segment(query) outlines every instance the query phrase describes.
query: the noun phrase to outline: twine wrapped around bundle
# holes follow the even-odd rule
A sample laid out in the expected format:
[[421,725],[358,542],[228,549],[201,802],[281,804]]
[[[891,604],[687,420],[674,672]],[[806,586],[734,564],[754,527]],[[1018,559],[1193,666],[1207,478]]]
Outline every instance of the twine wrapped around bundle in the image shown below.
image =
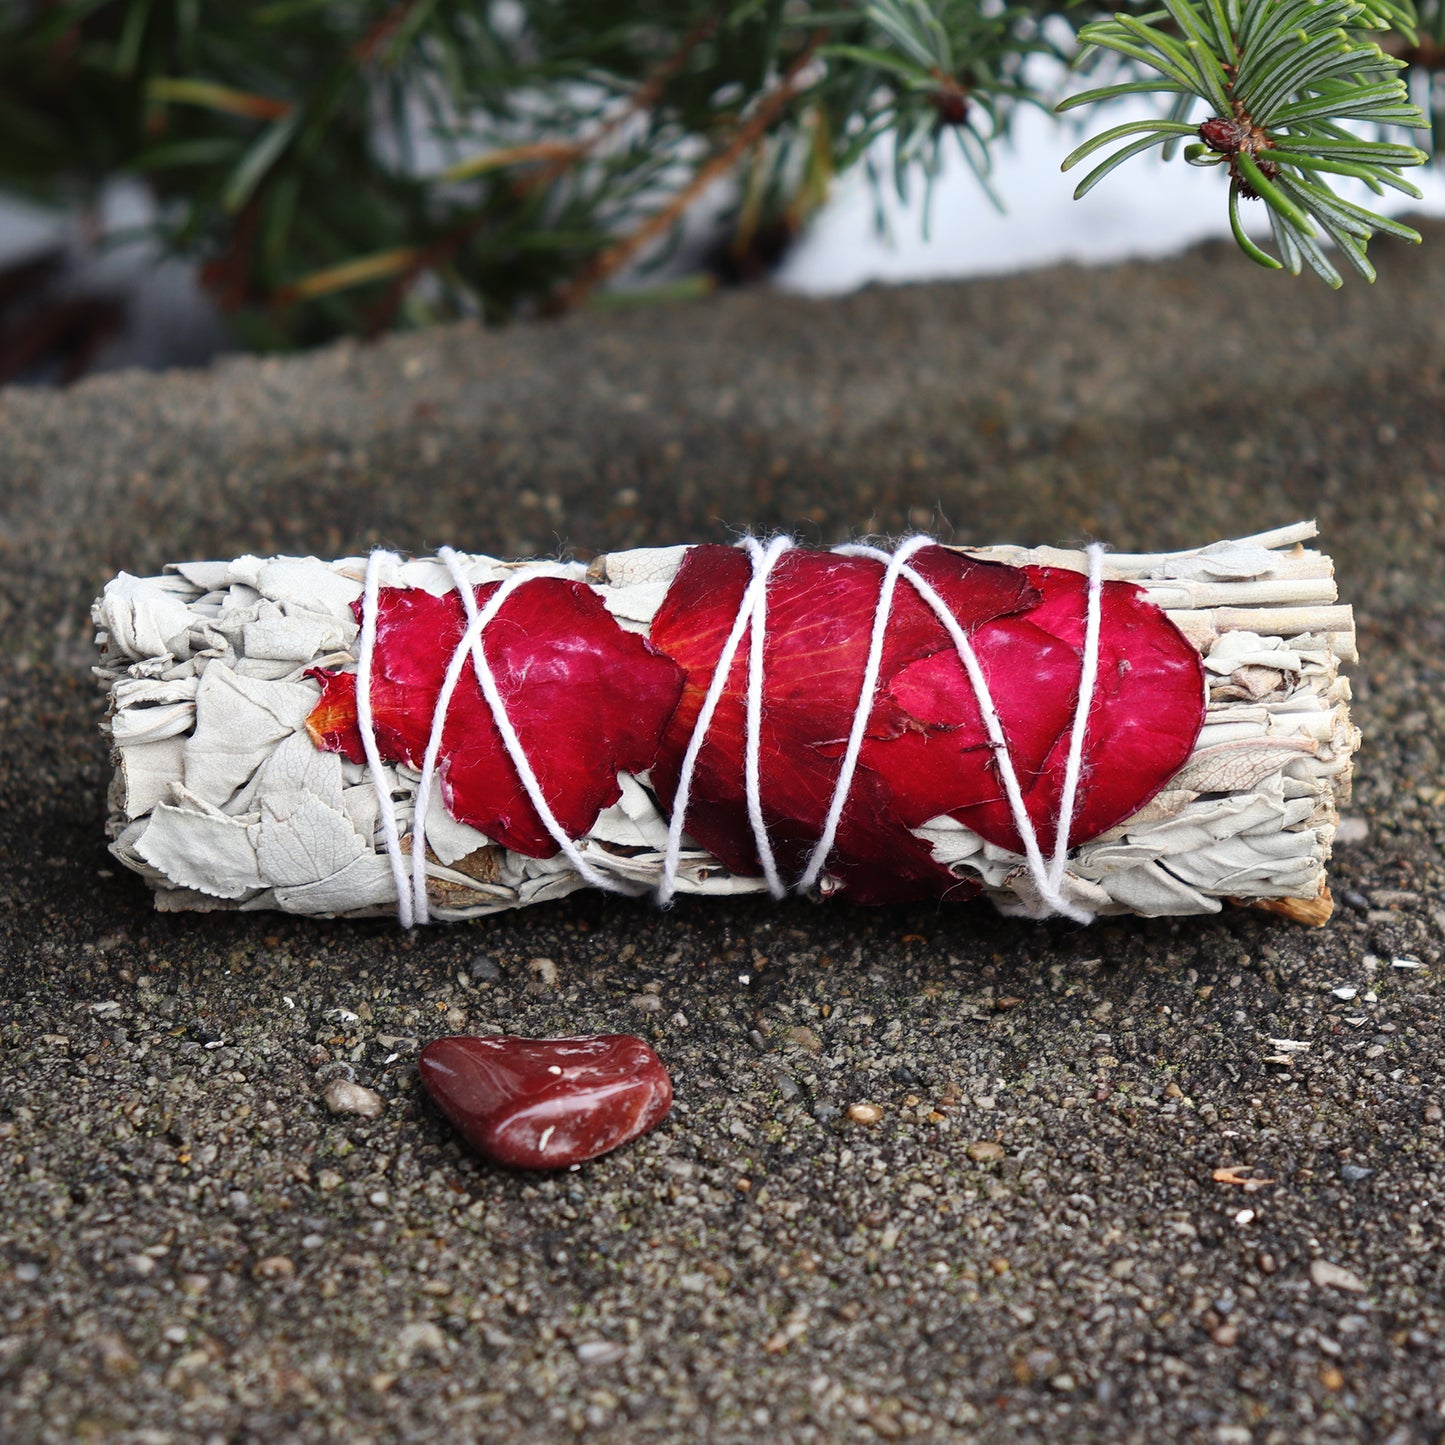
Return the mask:
[[[943,580],[951,557],[997,590],[1003,562],[1051,595],[1066,574],[1090,574],[1087,551],[993,547],[955,553],[917,539],[890,559],[870,548],[839,549],[876,595],[856,639],[845,638],[857,677],[842,715],[789,749],[766,669],[777,652],[769,630],[769,575],[786,545],[749,543],[752,583],[739,582],[733,629],[713,636],[703,671],[683,672],[658,638],[660,615],[681,636],[677,579],[704,556],[724,549],[632,549],[590,563],[505,562],[449,553],[404,561],[388,553],[326,563],[309,557],[175,564],[163,577],[120,575],[94,607],[115,769],[108,833],[117,859],[142,875],[161,909],[278,909],[308,915],[364,916],[399,911],[403,922],[467,919],[568,894],[591,883],[625,892],[739,894],[840,890],[866,900],[985,893],[1003,912],[1181,915],[1215,912],[1228,900],[1259,905],[1316,924],[1330,916],[1326,867],[1359,736],[1350,723],[1342,664],[1356,660],[1352,609],[1338,604],[1329,557],[1303,547],[1313,522],[1178,553],[1093,555],[1093,574],[1062,634],[1042,642],[1051,668],[1071,681],[1047,763],[1025,761],[1003,702],[993,722],[985,629],[949,620]],[[1093,696],[1101,595],[1160,610],[1203,677],[1178,766],[1128,815],[1081,839],[1102,758],[1087,745],[1096,709],[1130,667],[1127,651]],[[906,845],[860,856],[872,834],[856,820],[892,795],[879,783],[876,760],[911,749],[968,768],[990,785],[965,805],[954,798],[932,816],[915,797],[907,826],[885,819]],[[881,726],[901,694],[890,680],[892,628],[931,626],[952,672],[954,720]],[[732,803],[710,794],[708,728],[731,707],[738,742]],[[827,783],[804,825],[780,796],[810,769]],[[557,677],[586,676],[556,748],[544,728],[568,704]],[[527,621],[549,596],[570,611],[543,642]],[[888,872],[912,856],[909,891],[889,893]],[[431,673],[407,657],[404,640],[421,637]],[[1041,816],[1032,798],[1063,798]]]

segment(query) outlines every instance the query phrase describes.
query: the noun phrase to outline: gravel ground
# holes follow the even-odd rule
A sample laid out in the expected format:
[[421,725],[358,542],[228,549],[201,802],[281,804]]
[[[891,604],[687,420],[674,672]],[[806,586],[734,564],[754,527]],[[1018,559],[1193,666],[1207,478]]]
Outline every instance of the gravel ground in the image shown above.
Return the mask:
[[[1222,247],[1164,263],[867,293],[822,303],[759,294],[493,334],[466,327],[286,361],[232,360],[207,373],[103,377],[68,393],[0,394],[0,718],[0,1437],[8,1441],[976,1441],[1437,1442],[1445,1429],[1442,1103],[1438,1062],[1445,922],[1441,544],[1445,473],[1445,228],[1432,224],[1423,250],[1381,247],[1381,282],[1343,293],[1263,275]],[[1191,544],[1316,514],[1361,622],[1358,719],[1365,730],[1351,844],[1336,853],[1336,921],[1314,932],[1241,909],[1205,921],[1027,925],[976,910],[684,902],[672,911],[592,896],[486,924],[403,937],[394,927],[254,916],[161,916],[102,846],[106,775],[85,608],[108,575],[188,556],[455,543],[507,553],[727,537],[744,524],[788,526],[821,541],[927,524],[956,540],[1063,541],[1098,534],[1125,548]],[[418,1090],[415,1053],[442,1031],[641,1032],[675,1071],[678,1105],[666,1126],[618,1154],[557,1178],[508,1174],[468,1156]],[[321,1091],[339,1075],[380,1091],[380,1118],[329,1113]],[[1266,1063],[1271,1036],[1310,1042],[1289,1066]]]

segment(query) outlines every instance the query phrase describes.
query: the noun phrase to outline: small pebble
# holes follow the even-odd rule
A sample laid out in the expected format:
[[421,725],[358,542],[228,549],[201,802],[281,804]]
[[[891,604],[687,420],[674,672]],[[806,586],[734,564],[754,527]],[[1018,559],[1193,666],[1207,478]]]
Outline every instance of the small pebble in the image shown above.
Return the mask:
[[576,1346],[575,1351],[579,1363],[585,1365],[604,1365],[613,1363],[623,1358],[626,1353],[626,1346],[620,1342],[605,1340],[583,1341]]
[[342,1078],[334,1078],[326,1086],[323,1092],[324,1101],[331,1112],[337,1114],[350,1114],[372,1119],[378,1118],[383,1113],[384,1103],[381,1095],[375,1091]]
[[1346,1268],[1324,1259],[1316,1259],[1311,1262],[1309,1274],[1312,1283],[1321,1288],[1331,1288],[1358,1293],[1367,1291],[1367,1286],[1360,1276]]
[[446,1354],[447,1339],[440,1327],[428,1320],[404,1325],[397,1334],[397,1349],[400,1361],[405,1366],[409,1366],[416,1357],[423,1356],[440,1361]]
[[969,1158],[977,1162],[991,1161],[1003,1157],[1006,1151],[1002,1145],[993,1141],[982,1140],[971,1143],[967,1148],[967,1154]]
[[471,979],[476,982],[493,983],[499,981],[502,976],[502,970],[490,955],[480,952],[470,960],[469,971]]
[[1347,1163],[1342,1166],[1340,1172],[1345,1181],[1351,1183],[1356,1183],[1371,1176],[1375,1171],[1371,1168]]
[[293,1262],[288,1256],[269,1256],[258,1261],[251,1272],[257,1280],[281,1280],[293,1278],[296,1270]]
[[849,1106],[846,1111],[847,1117],[856,1123],[864,1125],[875,1125],[882,1120],[884,1112],[882,1108],[870,1103],[856,1103]]
[[132,1374],[137,1370],[139,1362],[120,1335],[115,1333],[101,1333],[94,1342],[97,1357],[101,1372],[112,1379]]

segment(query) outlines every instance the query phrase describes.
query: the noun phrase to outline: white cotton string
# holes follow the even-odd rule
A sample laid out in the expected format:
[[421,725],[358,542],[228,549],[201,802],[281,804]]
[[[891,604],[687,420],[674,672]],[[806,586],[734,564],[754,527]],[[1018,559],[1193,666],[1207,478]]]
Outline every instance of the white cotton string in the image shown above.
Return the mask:
[[760,751],[764,653],[766,633],[767,576],[777,558],[792,545],[788,538],[775,538],[771,557],[755,538],[747,537],[744,543],[754,567],[754,577],[762,571],[762,583],[757,589],[749,619],[750,637],[746,701],[745,761],[745,792],[748,815],[760,861],[770,894],[775,899],[782,899],[788,892],[779,875],[771,842],[762,813]]
[[426,829],[432,791],[450,702],[468,660],[474,634],[479,639],[481,631],[498,612],[507,599],[528,577],[527,572],[515,572],[501,584],[489,600],[486,608],[478,612],[471,584],[454,553],[443,547],[437,557],[447,566],[469,620],[449,660],[433,711],[427,745],[416,790],[412,836],[412,893],[417,922],[426,924],[430,918],[426,886]]
[[412,897],[408,889],[394,804],[377,743],[371,697],[372,668],[376,637],[379,573],[382,563],[396,561],[395,554],[377,548],[369,554],[364,580],[356,677],[356,712],[363,748],[376,798],[387,852],[396,886],[398,917],[401,927],[412,928],[414,921]]
[[487,609],[479,614],[471,584],[451,549],[441,548],[437,558],[446,565],[468,618],[468,623],[449,660],[433,711],[427,745],[416,790],[412,840],[412,873],[411,886],[418,923],[430,922],[429,902],[426,887],[426,829],[432,791],[450,702],[468,658],[474,622],[477,636],[528,574],[518,571],[504,581],[489,600]]
[[1069,848],[1069,837],[1076,810],[1077,789],[1081,780],[1083,752],[1088,716],[1092,706],[1099,661],[1102,600],[1102,571],[1104,548],[1094,542],[1087,547],[1088,567],[1088,587],[1085,635],[1082,667],[1059,810],[1054,850],[1049,869],[1050,893],[1056,898],[1061,892]]
[[470,620],[454,651],[433,711],[432,727],[417,789],[413,839],[413,892],[419,922],[429,921],[425,879],[425,819],[448,709],[469,654],[477,680],[518,778],[545,828],[580,876],[592,886],[608,891],[628,893],[633,890],[590,865],[562,827],[548,803],[535,772],[510,718],[482,646],[482,633],[500,611],[509,596],[520,587],[543,576],[566,576],[560,569],[533,568],[515,572],[499,585],[482,609],[477,607],[474,591],[457,554],[448,548],[441,548],[437,557],[446,565]]
[[[901,571],[948,632],[973,689],[1005,791],[1011,817],[1020,836],[1029,873],[1046,907],[1082,923],[1092,922],[1093,914],[1067,901],[1045,863],[1033,823],[1027,811],[1007,741],[982,668],[963,627],[934,588],[910,565]],[[887,563],[890,555],[875,548],[852,548],[854,555],[867,555]],[[1072,815],[1057,822],[1067,850],[1067,838]],[[1079,714],[1076,708],[1075,731],[1079,731]]]
[[[863,544],[835,548],[840,555],[867,557],[885,564],[860,690],[822,833],[795,888],[801,892],[815,885],[830,855],[851,791],[880,680],[883,651],[899,578],[905,578],[947,631],[973,689],[1028,869],[1044,908],[1087,924],[1094,915],[1064,897],[1063,883],[1083,766],[1085,735],[1097,681],[1101,617],[1103,547],[1090,545],[1084,648],[1052,854],[1046,864],[987,680],[966,632],[938,592],[908,562],[934,539],[915,535],[890,553]],[[581,877],[595,887],[624,894],[634,890],[591,866],[555,817],[509,716],[482,645],[482,634],[514,590],[537,577],[563,574],[535,568],[508,576],[480,610],[457,553],[443,547],[437,556],[447,567],[468,616],[468,624],[451,657],[438,697],[415,796],[411,878],[407,880],[395,810],[376,738],[371,692],[380,568],[396,556],[379,548],[369,556],[364,582],[357,667],[357,718],[397,892],[399,920],[404,928],[430,921],[426,882],[426,823],[448,709],[468,657],[517,776],[546,830]],[[745,632],[751,629],[745,704],[745,791],[748,816],[767,887],[776,899],[786,894],[762,813],[760,762],[768,581],[776,561],[795,544],[781,535],[764,546],[752,537],[744,540],[753,568],[732,627],[720,653],[683,758],[669,828],[658,901],[667,905],[676,891],[682,837],[697,763]]]
[[[877,692],[884,645],[898,579],[910,558],[923,547],[934,544],[934,539],[920,535],[908,539],[899,545],[887,562],[874,614],[868,655],[846,747],[831,799],[823,831],[795,888],[802,893],[815,884],[832,850],[860,757],[863,739]],[[874,549],[840,545],[832,551],[843,556],[874,554]]]
[[[781,536],[773,539],[764,550],[752,539],[747,539],[754,573],[745,591],[731,630],[721,651],[683,758],[671,812],[662,877],[655,895],[659,904],[668,905],[675,892],[681,849],[681,842],[696,764],[724,690],[742,638],[765,592],[769,573],[777,559],[793,545],[792,538]],[[760,858],[764,855],[766,832],[761,826],[760,807],[753,821],[752,795],[749,796],[749,813],[759,845]],[[766,855],[771,858],[770,844]]]

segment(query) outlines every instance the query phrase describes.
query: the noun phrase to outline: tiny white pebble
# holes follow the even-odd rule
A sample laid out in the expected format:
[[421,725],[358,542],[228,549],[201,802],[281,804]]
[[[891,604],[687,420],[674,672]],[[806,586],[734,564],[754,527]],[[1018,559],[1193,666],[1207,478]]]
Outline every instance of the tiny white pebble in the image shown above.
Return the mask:
[[597,1365],[614,1363],[626,1355],[626,1346],[618,1342],[605,1340],[580,1342],[575,1348],[577,1359],[583,1365]]
[[1423,969],[1424,965],[1420,960],[1410,956],[1392,958],[1392,967],[1401,970],[1416,970]]
[[1331,1261],[1320,1258],[1312,1261],[1309,1270],[1311,1282],[1318,1288],[1331,1288],[1358,1293],[1364,1293],[1368,1286],[1358,1274]]
[[1357,987],[1352,985],[1347,985],[1335,988],[1331,991],[1335,997],[1344,1001],[1348,1001],[1355,998],[1359,991]]
[[1309,1042],[1275,1038],[1270,1038],[1269,1043],[1282,1053],[1299,1052],[1308,1050],[1310,1046]]
[[548,1073],[554,1075],[559,1075],[563,1072],[560,1066],[554,1065],[548,1067]]
[[332,1114],[350,1114],[372,1119],[379,1118],[385,1108],[382,1096],[375,1091],[347,1080],[338,1078],[327,1084],[323,1092],[323,1099]]
[[1234,1217],[1234,1221],[1236,1225],[1241,1227],[1246,1226],[1252,1222],[1256,1217],[1256,1211],[1246,1208],[1238,1211]]
[[737,976],[740,984],[749,985],[751,981],[751,974],[740,974]]

